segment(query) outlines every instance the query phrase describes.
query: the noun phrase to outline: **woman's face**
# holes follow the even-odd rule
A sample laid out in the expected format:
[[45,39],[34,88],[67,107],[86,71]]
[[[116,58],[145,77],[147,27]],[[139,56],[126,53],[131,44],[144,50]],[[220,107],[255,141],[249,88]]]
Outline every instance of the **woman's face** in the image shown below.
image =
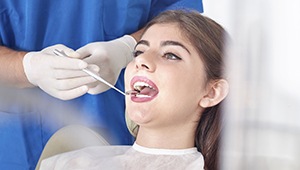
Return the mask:
[[203,63],[198,54],[188,39],[185,38],[176,24],[155,24],[147,30],[137,45],[134,54],[134,60],[128,64],[125,73],[125,86],[126,92],[135,88],[140,90],[142,94],[135,96],[126,96],[126,107],[129,118],[141,126],[161,127],[168,126],[179,126],[188,123],[197,123],[203,109],[199,105],[200,100],[206,95],[206,75]]

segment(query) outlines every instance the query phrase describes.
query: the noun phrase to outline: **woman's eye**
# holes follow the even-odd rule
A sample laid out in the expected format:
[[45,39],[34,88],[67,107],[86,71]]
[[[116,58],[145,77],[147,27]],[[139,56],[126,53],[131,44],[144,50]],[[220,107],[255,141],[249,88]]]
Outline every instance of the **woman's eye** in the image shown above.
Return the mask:
[[143,53],[142,51],[137,50],[133,52],[133,57],[136,57]]
[[172,53],[165,53],[163,57],[164,57],[169,60],[181,60],[181,58],[176,55]]

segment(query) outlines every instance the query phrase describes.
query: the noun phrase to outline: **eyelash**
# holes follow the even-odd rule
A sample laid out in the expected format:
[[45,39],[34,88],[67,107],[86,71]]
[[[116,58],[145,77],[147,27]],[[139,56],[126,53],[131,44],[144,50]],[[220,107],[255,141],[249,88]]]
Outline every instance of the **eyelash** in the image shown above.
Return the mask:
[[143,53],[142,51],[136,50],[134,51],[133,52],[133,57],[135,58],[139,56],[139,55]]
[[[183,60],[181,58],[176,55],[172,53],[168,52],[169,53],[166,53],[163,55],[166,59],[171,60]],[[169,58],[170,57],[172,58]]]
[[[164,53],[163,56],[165,58],[168,60],[182,60],[182,58],[177,56],[177,55],[174,54],[170,52],[166,52],[168,53]],[[135,58],[139,56],[139,55],[143,53],[143,51],[135,50],[133,53],[133,57]]]

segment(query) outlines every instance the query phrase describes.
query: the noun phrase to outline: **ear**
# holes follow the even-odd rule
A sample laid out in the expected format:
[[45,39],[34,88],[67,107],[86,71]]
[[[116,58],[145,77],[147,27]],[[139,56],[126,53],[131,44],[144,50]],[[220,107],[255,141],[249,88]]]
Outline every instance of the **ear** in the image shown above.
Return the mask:
[[208,86],[208,88],[206,93],[202,98],[199,103],[200,106],[204,108],[211,107],[216,105],[222,101],[227,95],[229,90],[229,85],[227,81],[223,79],[219,79],[219,80],[211,82]]

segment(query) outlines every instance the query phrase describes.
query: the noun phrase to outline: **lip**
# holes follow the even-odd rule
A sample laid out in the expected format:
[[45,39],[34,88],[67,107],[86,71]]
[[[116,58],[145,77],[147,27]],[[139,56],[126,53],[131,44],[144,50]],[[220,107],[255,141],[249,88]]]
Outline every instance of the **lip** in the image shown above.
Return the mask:
[[142,76],[134,76],[131,81],[130,84],[131,89],[133,90],[135,88],[133,87],[136,82],[144,82],[150,85],[151,86],[155,89],[156,89],[158,93],[154,96],[148,97],[137,97],[134,95],[131,96],[131,100],[135,102],[147,102],[152,100],[156,97],[159,92],[159,91],[155,83],[146,77]]

